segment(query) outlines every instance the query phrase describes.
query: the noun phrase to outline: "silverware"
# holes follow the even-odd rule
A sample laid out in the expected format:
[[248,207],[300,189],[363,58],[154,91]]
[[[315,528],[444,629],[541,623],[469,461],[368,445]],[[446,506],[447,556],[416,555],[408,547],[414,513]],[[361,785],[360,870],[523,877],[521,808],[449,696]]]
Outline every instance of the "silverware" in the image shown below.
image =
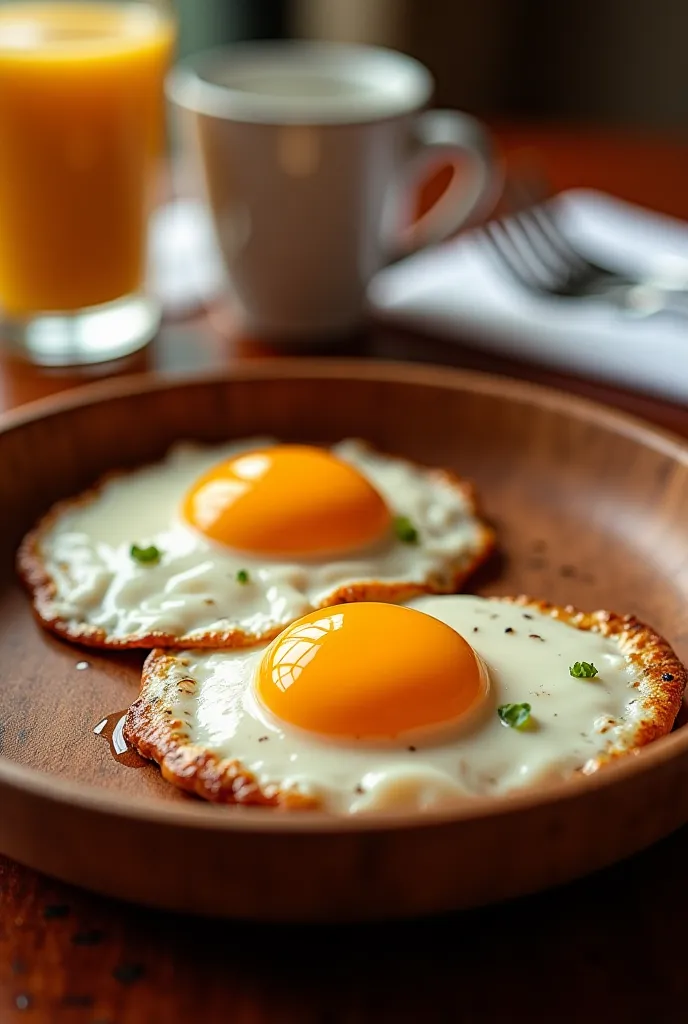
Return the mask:
[[549,197],[544,200],[525,185],[511,182],[506,194],[508,200],[517,197],[520,202],[519,208],[504,218],[488,222],[478,231],[478,236],[502,268],[525,289],[538,294],[567,299],[597,298],[639,316],[648,316],[664,309],[688,315],[688,292],[679,287],[674,288],[646,279],[639,279],[601,267],[578,252],[562,230]]

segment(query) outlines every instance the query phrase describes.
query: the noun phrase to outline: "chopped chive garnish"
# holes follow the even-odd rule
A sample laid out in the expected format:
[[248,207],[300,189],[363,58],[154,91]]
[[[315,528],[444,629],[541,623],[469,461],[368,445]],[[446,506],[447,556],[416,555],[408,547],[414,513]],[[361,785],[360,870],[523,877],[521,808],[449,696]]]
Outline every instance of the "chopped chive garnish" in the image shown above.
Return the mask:
[[594,678],[599,673],[593,663],[583,662],[576,662],[569,668],[570,676],[577,678]]
[[394,518],[394,530],[397,537],[402,543],[413,545],[417,543],[419,538],[418,531],[410,519],[406,516],[401,515]]
[[529,703],[509,703],[498,707],[497,711],[502,724],[508,727],[513,728],[520,729],[527,725],[530,720],[531,706]]
[[142,547],[136,544],[132,544],[130,551],[131,557],[136,561],[142,564],[155,564],[160,561],[162,553],[155,545],[150,545],[146,547]]
[[244,569],[239,569],[236,575],[236,579],[239,584],[247,584],[250,580],[250,576],[248,571]]

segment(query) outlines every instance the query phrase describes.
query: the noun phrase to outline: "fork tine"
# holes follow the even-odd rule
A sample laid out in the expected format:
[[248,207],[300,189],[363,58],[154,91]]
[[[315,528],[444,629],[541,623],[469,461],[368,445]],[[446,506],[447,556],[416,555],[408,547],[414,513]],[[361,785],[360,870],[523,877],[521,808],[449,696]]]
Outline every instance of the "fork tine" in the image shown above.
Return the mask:
[[522,260],[526,262],[538,281],[539,287],[546,290],[555,290],[568,275],[568,269],[561,266],[560,262],[553,258],[551,249],[547,248],[539,234],[530,230],[528,221],[517,215],[506,218],[502,223],[504,230],[514,247],[518,252]]
[[576,250],[562,230],[550,206],[549,202],[533,209],[533,214],[554,245],[557,245],[560,252],[568,260],[570,265],[580,272],[588,271],[590,266],[587,260]]
[[531,265],[525,260],[506,231],[503,223],[499,221],[489,221],[477,235],[486,249],[498,260],[503,269],[529,291],[540,291],[544,288],[542,283],[534,272]]
[[549,244],[568,266],[574,268],[577,273],[586,272],[589,268],[588,262],[578,253],[562,230],[551,206],[551,197],[543,190],[537,192],[526,185],[523,179],[516,180],[511,178],[507,187],[508,191],[523,208],[518,215],[529,213],[534,228],[538,228]]
[[502,269],[507,271],[508,275],[514,278],[524,287],[530,290],[534,288],[534,283],[519,260],[514,260],[513,250],[507,243],[505,247],[503,236],[496,221],[490,221],[485,224],[481,230],[476,233],[476,237],[492,258],[497,260]]
[[571,272],[571,265],[551,242],[547,234],[541,227],[532,208],[528,210],[523,210],[513,215],[509,222],[512,234],[518,231],[523,239],[527,243],[538,259],[548,270],[551,284],[554,278],[557,284],[564,278],[568,278]]

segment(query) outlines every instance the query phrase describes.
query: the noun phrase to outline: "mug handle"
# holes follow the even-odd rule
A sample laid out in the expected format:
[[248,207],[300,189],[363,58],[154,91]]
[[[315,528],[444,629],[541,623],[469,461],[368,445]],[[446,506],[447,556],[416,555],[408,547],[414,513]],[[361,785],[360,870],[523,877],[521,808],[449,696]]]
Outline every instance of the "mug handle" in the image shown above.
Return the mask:
[[[479,121],[469,115],[451,110],[428,110],[416,116],[412,129],[412,152],[398,180],[392,185],[391,206],[387,208],[382,230],[392,258],[399,258],[424,247],[447,239],[469,223],[476,215],[495,201],[498,182],[498,167],[489,134]],[[457,164],[457,158],[468,165],[465,172],[454,174],[445,191],[421,217],[414,220],[413,203],[420,185],[433,165]]]

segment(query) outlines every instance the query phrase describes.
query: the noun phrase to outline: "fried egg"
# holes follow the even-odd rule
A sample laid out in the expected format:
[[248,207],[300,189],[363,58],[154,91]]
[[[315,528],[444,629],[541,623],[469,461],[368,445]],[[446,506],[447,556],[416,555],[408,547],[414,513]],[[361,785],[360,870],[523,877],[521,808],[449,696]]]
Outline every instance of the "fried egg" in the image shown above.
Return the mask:
[[271,644],[248,650],[152,652],[145,663],[141,693],[127,714],[124,736],[143,756],[156,760],[169,782],[209,800],[231,804],[321,809],[340,814],[393,810],[417,811],[461,805],[471,799],[593,772],[614,757],[634,751],[671,729],[683,695],[687,674],[666,641],[634,619],[605,612],[584,613],[522,598],[491,599],[459,595],[417,598],[402,606],[368,601],[316,610],[289,626]]
[[104,479],[94,490],[55,507],[22,543],[18,559],[19,572],[31,591],[37,615],[45,626],[70,639],[97,646],[241,646],[275,636],[284,626],[313,609],[335,603],[365,599],[402,600],[422,592],[454,592],[494,545],[491,531],[478,517],[471,485],[445,471],[428,469],[375,451],[361,442],[344,441],[330,449],[255,440],[214,447],[178,445],[158,464]]

